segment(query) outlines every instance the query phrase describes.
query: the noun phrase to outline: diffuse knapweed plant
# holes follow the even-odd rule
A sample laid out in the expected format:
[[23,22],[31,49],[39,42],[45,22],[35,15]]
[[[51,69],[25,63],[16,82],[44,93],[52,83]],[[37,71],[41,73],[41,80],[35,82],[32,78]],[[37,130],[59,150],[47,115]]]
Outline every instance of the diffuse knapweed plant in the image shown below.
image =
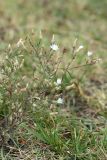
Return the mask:
[[54,35],[49,45],[45,46],[44,39],[40,33],[40,37],[36,40],[28,35],[24,40],[20,39],[15,45],[9,45],[5,52],[5,56],[3,64],[1,66],[1,76],[0,91],[1,89],[0,98],[0,115],[3,116],[7,115],[11,117],[17,116],[17,118],[21,117],[20,114],[23,114],[23,111],[31,109],[35,110],[36,109],[42,107],[49,107],[53,104],[57,106],[57,105],[61,105],[66,106],[66,103],[70,96],[70,100],[71,101],[73,97],[69,94],[75,92],[78,94],[83,95],[83,92],[80,87],[78,83],[78,75],[75,74],[78,68],[80,75],[82,75],[82,69],[86,67],[97,63],[101,59],[96,59],[92,52],[88,51],[81,59],[82,51],[84,47],[83,45],[77,46],[77,38],[74,42],[72,48],[68,52],[60,47],[55,40]]

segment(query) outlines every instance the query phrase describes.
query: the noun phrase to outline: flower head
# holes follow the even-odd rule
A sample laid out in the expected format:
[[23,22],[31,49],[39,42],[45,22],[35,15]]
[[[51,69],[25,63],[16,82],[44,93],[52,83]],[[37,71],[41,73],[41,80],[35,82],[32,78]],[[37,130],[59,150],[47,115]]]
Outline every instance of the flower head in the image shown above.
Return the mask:
[[59,49],[58,45],[54,43],[55,44],[51,44],[50,47],[53,51],[57,51]]
[[58,104],[63,104],[64,102],[65,101],[61,98],[58,98],[57,103]]
[[62,80],[63,79],[58,78],[56,84],[59,85],[61,84]]
[[62,81],[62,79],[58,78],[56,82],[53,83],[57,86],[61,85]]
[[89,51],[87,53],[88,57],[91,57],[93,54],[93,52]]

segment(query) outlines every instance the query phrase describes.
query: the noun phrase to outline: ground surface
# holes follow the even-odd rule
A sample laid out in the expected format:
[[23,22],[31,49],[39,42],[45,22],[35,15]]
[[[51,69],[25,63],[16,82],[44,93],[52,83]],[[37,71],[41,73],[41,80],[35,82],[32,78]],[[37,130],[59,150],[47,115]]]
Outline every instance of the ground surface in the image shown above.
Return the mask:
[[[107,20],[107,1],[93,0],[57,0],[52,1],[48,0],[21,0],[17,1],[11,0],[0,1],[0,53],[1,55],[0,66],[2,66],[2,60],[4,59],[5,51],[9,44],[14,46],[20,38],[26,39],[26,36],[31,35],[38,39],[40,30],[42,30],[44,41],[44,45],[48,48],[53,34],[54,34],[57,42],[63,52],[69,52],[75,39],[78,38],[78,43],[85,46],[84,53],[88,50],[91,50],[96,56],[101,58],[102,62],[88,69],[87,73],[84,76],[84,78],[80,85],[85,94],[73,95],[73,91],[70,93],[65,93],[69,96],[72,96],[70,105],[65,104],[65,106],[49,106],[43,102],[40,106],[32,105],[30,103],[31,94],[35,92],[32,85],[28,92],[25,93],[18,97],[14,95],[11,95],[11,87],[14,91],[15,78],[14,80],[11,74],[11,77],[5,84],[3,89],[1,79],[0,77],[0,89],[1,87],[0,100],[0,144],[1,148],[0,159],[5,160],[17,160],[21,159],[26,160],[33,160],[37,159],[46,160],[57,160],[55,159],[64,160],[107,160]],[[33,61],[29,60],[29,54],[26,58],[29,65],[25,63],[26,69],[22,70],[23,76],[27,73],[29,82],[33,84],[35,80],[30,77],[32,75],[32,71],[29,66]],[[21,79],[22,86],[25,86],[24,79],[20,77],[20,73],[16,76],[17,82]],[[17,109],[13,109],[7,113],[3,107],[8,107],[15,106]],[[24,111],[19,113],[20,108],[20,103]],[[20,88],[21,92],[25,92],[24,88]],[[4,97],[5,105],[1,102]],[[29,48],[25,53],[32,51]],[[78,75],[81,75],[81,72],[76,71]],[[28,103],[29,108],[25,109]],[[12,119],[11,123],[7,118]],[[7,94],[7,90],[10,94],[10,95]],[[14,104],[16,100],[18,103]],[[17,117],[15,114],[16,111]],[[85,98],[90,97],[92,98]]]

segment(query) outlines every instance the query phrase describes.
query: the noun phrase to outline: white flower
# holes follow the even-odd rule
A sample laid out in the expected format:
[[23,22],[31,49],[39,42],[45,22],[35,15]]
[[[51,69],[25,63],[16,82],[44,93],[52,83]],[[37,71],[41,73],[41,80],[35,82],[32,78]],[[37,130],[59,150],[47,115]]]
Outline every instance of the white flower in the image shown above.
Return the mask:
[[64,102],[62,98],[58,98],[57,103],[58,104],[63,104]]
[[58,78],[56,82],[53,83],[57,86],[61,85],[62,81],[62,79]]
[[34,106],[32,107],[36,107],[37,106],[36,103],[31,104]]
[[93,52],[89,51],[87,53],[88,57],[92,56],[93,54]]
[[61,85],[62,79],[58,78],[56,83],[57,85]]
[[50,47],[53,51],[57,51],[59,49],[58,45],[54,43],[55,44],[50,45]]
[[78,49],[75,51],[78,52],[85,47],[82,45],[80,45]]

